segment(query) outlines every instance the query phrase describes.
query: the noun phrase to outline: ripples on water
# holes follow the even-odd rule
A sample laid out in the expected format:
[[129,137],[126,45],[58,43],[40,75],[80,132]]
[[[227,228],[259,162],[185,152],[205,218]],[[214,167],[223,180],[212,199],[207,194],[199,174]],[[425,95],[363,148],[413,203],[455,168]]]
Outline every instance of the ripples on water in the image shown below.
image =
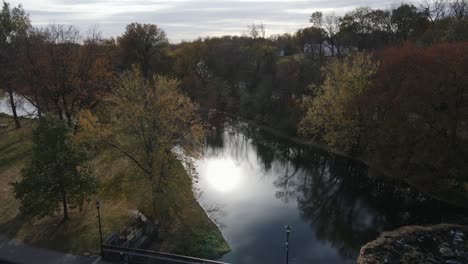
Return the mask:
[[285,254],[284,250],[285,234],[284,228],[288,223],[293,228],[290,245],[290,263],[355,263],[361,246],[377,237],[382,231],[390,230],[403,225],[449,222],[459,218],[462,211],[432,200],[405,187],[395,185],[367,177],[367,167],[348,159],[308,147],[300,146],[278,138],[245,123],[228,120],[223,120],[216,125],[207,138],[203,156],[196,164],[199,180],[196,187],[201,191],[200,202],[211,213],[233,250],[221,259],[233,263],[285,263]]

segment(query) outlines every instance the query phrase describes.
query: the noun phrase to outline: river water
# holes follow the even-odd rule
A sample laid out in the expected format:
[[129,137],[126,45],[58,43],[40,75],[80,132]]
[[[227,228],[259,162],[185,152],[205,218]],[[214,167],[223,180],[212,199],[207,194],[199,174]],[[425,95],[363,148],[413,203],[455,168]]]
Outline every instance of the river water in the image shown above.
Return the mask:
[[205,209],[220,227],[221,231],[233,250],[221,258],[222,261],[239,264],[248,263],[285,263],[285,226],[289,225],[293,228],[290,236],[289,263],[355,263],[361,246],[377,237],[381,232],[405,225],[418,224],[433,224],[443,222],[456,222],[466,217],[464,211],[430,199],[404,186],[399,186],[373,178],[368,177],[365,165],[314,148],[301,146],[279,138],[246,123],[229,120],[221,120],[214,126],[207,138],[203,156],[195,163],[198,176],[196,186],[200,194],[199,201]]
[[[35,107],[30,103],[26,100],[20,96],[14,95],[14,99],[16,104],[17,115],[19,116],[26,117],[33,117],[37,115],[37,111]],[[6,95],[2,97],[0,93],[0,113],[4,113],[9,115],[13,115],[10,104],[9,99]]]

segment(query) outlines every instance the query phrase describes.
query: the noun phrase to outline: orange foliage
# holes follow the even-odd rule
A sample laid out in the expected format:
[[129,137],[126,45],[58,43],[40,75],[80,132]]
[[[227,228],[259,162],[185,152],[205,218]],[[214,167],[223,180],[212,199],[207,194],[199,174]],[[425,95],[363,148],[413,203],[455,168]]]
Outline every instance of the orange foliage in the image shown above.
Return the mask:
[[420,47],[408,44],[398,47],[387,49],[376,55],[382,62],[378,75],[377,87],[373,92],[376,124],[370,155],[373,162],[378,164],[391,174],[401,177],[421,178],[429,185],[434,185],[431,179],[460,179],[466,176],[468,160],[467,150],[468,84],[468,43],[445,43],[427,47]]

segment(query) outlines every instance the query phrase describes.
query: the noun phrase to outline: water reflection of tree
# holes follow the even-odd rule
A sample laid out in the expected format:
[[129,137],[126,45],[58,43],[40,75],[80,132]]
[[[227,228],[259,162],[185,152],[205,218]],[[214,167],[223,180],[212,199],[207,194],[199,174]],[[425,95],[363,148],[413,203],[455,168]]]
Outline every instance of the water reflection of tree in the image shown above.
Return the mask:
[[249,137],[243,133],[240,133],[241,126],[236,123],[220,123],[222,124],[213,125],[208,134],[206,141],[206,145],[204,149],[204,153],[205,157],[211,157],[222,158],[228,156],[234,158],[236,163],[253,168],[255,160],[251,159],[255,157],[251,155],[251,152],[255,151],[250,143]]
[[[437,223],[457,218],[457,213],[451,208],[431,200],[412,190],[375,179],[367,178],[367,167],[359,163],[321,151],[303,147],[275,138],[261,130],[244,123],[231,123],[226,126],[228,134],[220,131],[224,136],[223,143],[231,150],[230,154],[241,162],[251,163],[250,156],[257,156],[257,162],[261,162],[266,173],[272,170],[277,177],[273,183],[277,189],[276,197],[286,202],[295,198],[302,216],[310,224],[318,239],[329,242],[346,258],[355,258],[361,246],[374,238],[382,231],[409,224],[424,224]],[[433,207],[446,210],[436,212]],[[255,155],[249,155],[253,148]]]

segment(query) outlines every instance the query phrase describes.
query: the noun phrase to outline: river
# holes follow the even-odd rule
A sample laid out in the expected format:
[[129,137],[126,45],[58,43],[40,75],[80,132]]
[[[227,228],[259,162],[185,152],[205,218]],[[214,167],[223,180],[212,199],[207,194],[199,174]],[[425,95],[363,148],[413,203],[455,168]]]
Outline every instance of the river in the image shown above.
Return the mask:
[[400,186],[374,178],[367,177],[368,168],[364,165],[321,150],[303,146],[276,137],[247,123],[230,120],[218,120],[207,137],[202,157],[195,162],[198,180],[195,185],[199,193],[199,202],[220,227],[221,231],[233,250],[219,260],[237,264],[252,263],[285,263],[285,226],[289,224],[292,228],[289,247],[289,263],[307,264],[314,263],[355,263],[361,246],[374,239],[382,232],[406,225],[419,224],[433,224],[443,222],[456,222],[466,218],[466,211],[433,200],[412,190],[407,186]]
[[[17,115],[23,117],[33,117],[37,115],[37,109],[29,102],[20,96],[14,95],[16,105]],[[9,115],[13,115],[10,104],[9,99],[6,95],[2,97],[0,93],[0,113],[4,113]]]

